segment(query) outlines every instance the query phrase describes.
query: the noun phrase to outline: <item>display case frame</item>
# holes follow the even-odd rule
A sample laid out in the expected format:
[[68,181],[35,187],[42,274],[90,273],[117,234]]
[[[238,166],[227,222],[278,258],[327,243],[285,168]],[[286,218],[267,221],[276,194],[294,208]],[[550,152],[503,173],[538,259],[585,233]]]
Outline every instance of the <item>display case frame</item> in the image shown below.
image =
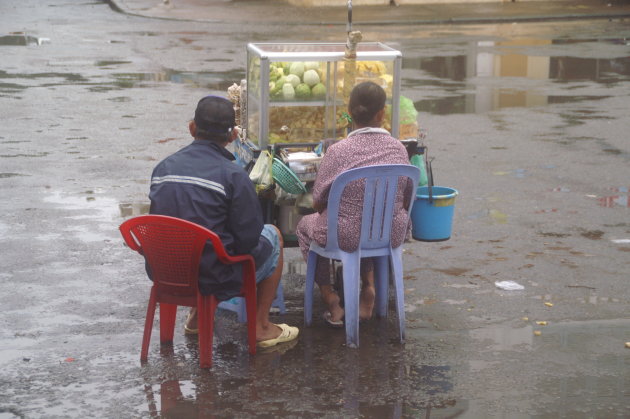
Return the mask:
[[[338,136],[336,120],[337,108],[344,105],[342,99],[338,97],[337,87],[339,80],[337,68],[339,62],[344,62],[346,43],[309,42],[293,43],[270,42],[266,43],[248,43],[247,48],[246,78],[247,82],[246,107],[247,120],[242,121],[248,139],[260,149],[266,149],[270,144],[270,107],[285,106],[324,107],[324,132],[331,133],[333,138]],[[326,95],[323,101],[272,101],[270,97],[270,64],[274,62],[295,62],[298,61],[308,61],[326,63]],[[371,61],[392,62],[391,94],[388,94],[387,102],[391,107],[391,135],[397,138],[399,134],[399,114],[402,56],[401,52],[381,42],[362,42],[357,45],[356,61]],[[253,115],[258,115],[258,126],[252,125]],[[254,67],[258,67],[258,74],[254,74]],[[306,140],[301,138],[294,138],[299,142]],[[258,64],[254,63],[258,59]],[[313,140],[323,140],[323,138]]]

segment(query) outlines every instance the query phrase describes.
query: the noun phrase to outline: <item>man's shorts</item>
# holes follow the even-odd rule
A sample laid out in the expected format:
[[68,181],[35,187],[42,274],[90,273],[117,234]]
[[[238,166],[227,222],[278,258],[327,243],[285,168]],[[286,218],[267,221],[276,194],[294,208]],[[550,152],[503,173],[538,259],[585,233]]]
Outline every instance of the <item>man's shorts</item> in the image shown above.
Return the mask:
[[277,230],[272,224],[265,224],[261,234],[261,240],[266,239],[272,245],[272,250],[271,254],[263,264],[259,267],[257,267],[256,274],[256,284],[269,277],[277,267],[281,248]]

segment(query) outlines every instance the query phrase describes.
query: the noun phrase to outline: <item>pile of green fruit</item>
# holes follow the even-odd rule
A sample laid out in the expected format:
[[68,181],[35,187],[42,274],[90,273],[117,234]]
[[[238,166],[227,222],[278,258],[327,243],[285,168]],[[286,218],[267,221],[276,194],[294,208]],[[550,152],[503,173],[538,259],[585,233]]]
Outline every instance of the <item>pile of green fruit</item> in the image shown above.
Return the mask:
[[275,62],[270,64],[270,80],[269,84],[270,98],[274,100],[304,101],[311,100],[323,100],[326,96],[326,88],[323,82],[322,73],[319,62]]

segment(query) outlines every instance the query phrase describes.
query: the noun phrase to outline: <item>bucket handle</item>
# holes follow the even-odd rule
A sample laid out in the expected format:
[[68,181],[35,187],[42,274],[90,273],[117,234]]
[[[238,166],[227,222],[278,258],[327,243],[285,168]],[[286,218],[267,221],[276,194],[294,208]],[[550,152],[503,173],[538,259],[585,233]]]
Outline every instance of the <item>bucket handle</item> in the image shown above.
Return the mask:
[[428,179],[428,183],[429,203],[431,204],[433,203],[432,188],[434,185],[434,181],[432,169],[432,164],[431,164],[434,158],[432,156],[429,160],[428,158],[426,164]]

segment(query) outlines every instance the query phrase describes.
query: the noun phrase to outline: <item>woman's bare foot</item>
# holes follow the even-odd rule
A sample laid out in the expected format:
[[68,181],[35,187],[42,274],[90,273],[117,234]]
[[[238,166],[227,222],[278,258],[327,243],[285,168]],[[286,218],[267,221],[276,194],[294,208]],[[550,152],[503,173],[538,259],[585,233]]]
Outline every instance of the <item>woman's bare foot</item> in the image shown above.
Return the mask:
[[360,301],[359,314],[360,320],[367,320],[372,318],[373,311],[375,300],[375,289],[373,285],[366,285],[364,284],[361,290],[360,297]]

